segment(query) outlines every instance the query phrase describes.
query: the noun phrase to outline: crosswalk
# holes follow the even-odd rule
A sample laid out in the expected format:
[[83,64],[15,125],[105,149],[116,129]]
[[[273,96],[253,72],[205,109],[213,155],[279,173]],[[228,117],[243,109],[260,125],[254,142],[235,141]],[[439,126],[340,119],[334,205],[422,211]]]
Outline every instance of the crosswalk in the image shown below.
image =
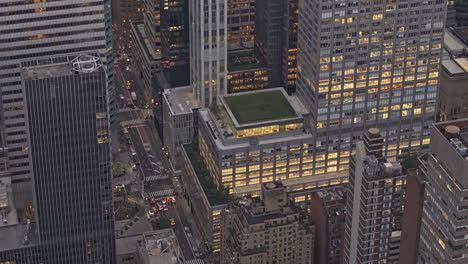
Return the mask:
[[117,113],[121,113],[135,111],[140,111],[135,109],[129,108],[120,108],[122,109],[118,109],[117,112]]
[[172,195],[174,194],[174,189],[165,189],[167,190],[154,191],[148,192],[148,195],[151,197],[160,197]]
[[146,120],[144,119],[135,119],[133,120],[123,121],[119,123],[123,126],[127,126],[131,125],[130,126],[142,124],[146,122]]
[[199,259],[192,259],[194,260],[189,260],[184,263],[186,264],[204,264],[205,262],[203,260]]
[[169,178],[169,175],[154,175],[150,176],[145,177],[145,179],[143,180],[148,181],[153,181],[167,179]]

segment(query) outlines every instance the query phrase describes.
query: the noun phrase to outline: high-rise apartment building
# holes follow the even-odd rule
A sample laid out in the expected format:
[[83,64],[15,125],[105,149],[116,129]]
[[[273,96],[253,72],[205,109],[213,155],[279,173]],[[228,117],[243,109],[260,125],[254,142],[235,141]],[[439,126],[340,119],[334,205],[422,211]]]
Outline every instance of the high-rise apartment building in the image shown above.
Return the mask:
[[[34,202],[32,207],[26,209],[34,215],[27,220],[28,229],[31,221],[36,225],[37,247],[43,263],[115,263],[115,250],[113,214],[110,136],[110,124],[106,70],[100,58],[87,55],[76,55],[63,57],[44,57],[21,63],[22,86],[24,93],[26,127],[28,135],[28,147],[31,155]],[[11,254],[7,247],[5,252],[0,252],[0,261],[8,260],[18,263],[26,262],[27,255],[20,257]],[[17,242],[18,247],[11,248],[12,252],[28,245],[28,241]],[[15,233],[13,237],[17,236],[20,241],[22,236]]]
[[335,188],[330,188],[330,190],[319,190],[313,194],[310,200],[310,219],[314,222],[316,229],[314,256],[314,263],[327,264],[342,264],[343,253],[344,235],[346,212],[346,198],[342,186]]
[[344,263],[354,264],[389,263],[399,263],[399,245],[401,234],[401,218],[403,211],[403,197],[405,178],[401,164],[388,162],[382,155],[384,139],[376,128],[371,128],[365,136],[364,141],[358,142],[356,146],[356,153],[351,157],[350,174],[348,188],[344,252]]
[[468,263],[467,244],[468,230],[466,224],[468,220],[466,211],[468,207],[468,118],[459,120],[437,123],[432,126],[431,151],[420,158],[421,165],[419,167],[420,173],[426,180],[425,193],[425,200],[423,205],[421,229],[418,253],[418,263],[431,264],[435,263],[454,264]]
[[30,152],[27,145],[28,137],[26,130],[24,91],[21,85],[20,70],[18,66],[21,60],[71,53],[83,53],[91,51],[97,51],[107,56],[103,59],[107,66],[111,105],[113,101],[113,93],[112,38],[110,8],[110,0],[86,0],[76,1],[72,0],[56,1],[7,1],[0,2],[0,83],[2,106],[6,139],[5,143],[9,149],[9,161],[16,206],[22,207],[32,203],[31,174],[31,167]]
[[279,182],[262,183],[262,193],[261,198],[249,198],[240,200],[223,212],[222,219],[222,241],[221,264],[284,263],[307,264],[313,263],[313,255],[315,227],[307,218],[306,214],[293,205],[287,196],[285,187]]
[[189,4],[190,42],[190,64],[191,84],[197,99],[201,106],[208,106],[216,102],[219,95],[223,95],[227,93],[227,83],[226,79],[227,65],[227,0],[216,0],[212,1],[192,0]]
[[313,132],[315,140],[316,155],[324,155],[328,171],[347,170],[349,159],[349,152],[367,128],[375,127],[379,128],[385,140],[384,154],[391,161],[404,154],[427,149],[430,139],[429,126],[434,119],[443,34],[447,2],[442,0],[434,1],[411,0],[403,2],[375,1],[347,1],[337,2],[312,0],[300,2],[299,15],[298,52],[298,69],[297,92],[311,111],[311,126],[315,128]]

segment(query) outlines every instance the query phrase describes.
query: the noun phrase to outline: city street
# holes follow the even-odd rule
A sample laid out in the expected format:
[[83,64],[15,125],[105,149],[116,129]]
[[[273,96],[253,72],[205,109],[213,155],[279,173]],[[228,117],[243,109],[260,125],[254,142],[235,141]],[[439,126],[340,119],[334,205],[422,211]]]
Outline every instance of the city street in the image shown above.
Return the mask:
[[[131,162],[136,165],[136,172],[130,174],[131,176],[122,177],[125,181],[138,189],[141,198],[147,197],[164,198],[168,196],[175,196],[178,201],[176,190],[175,190],[172,177],[175,177],[169,165],[167,158],[164,154],[162,145],[151,118],[146,120],[140,108],[149,102],[144,102],[143,93],[139,90],[141,83],[135,76],[133,72],[124,70],[130,64],[125,60],[121,60],[115,70],[117,95],[119,93],[118,106],[118,119],[119,123],[130,124],[124,126],[128,132],[131,144],[121,142]],[[179,242],[185,258],[189,260],[196,258],[193,249],[197,245],[188,237],[184,227],[188,226],[187,221],[178,214],[184,211],[176,205],[171,204],[166,212],[160,211],[160,215],[164,218],[170,219],[174,219],[176,224],[173,228]],[[152,220],[152,218],[148,219],[149,206],[149,202],[141,199],[142,208],[138,214],[139,218],[138,222],[147,222]],[[132,96],[132,92],[136,92],[136,101]],[[130,83],[131,89],[127,89],[128,83]],[[135,105],[135,109],[130,108],[130,106]],[[133,166],[127,162],[124,165]],[[148,226],[143,224],[139,226]],[[137,222],[134,226],[138,226]]]

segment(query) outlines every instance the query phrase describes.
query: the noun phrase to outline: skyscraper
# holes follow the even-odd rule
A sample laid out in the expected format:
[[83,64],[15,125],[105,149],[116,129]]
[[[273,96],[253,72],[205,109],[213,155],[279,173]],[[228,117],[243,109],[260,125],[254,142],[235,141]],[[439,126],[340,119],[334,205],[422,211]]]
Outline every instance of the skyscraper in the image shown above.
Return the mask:
[[255,25],[256,30],[255,39],[255,49],[257,54],[264,62],[270,70],[270,81],[272,87],[284,87],[289,94],[295,91],[296,75],[297,49],[298,8],[298,0],[256,0],[256,14]]
[[348,193],[346,219],[344,251],[344,263],[356,264],[385,263],[399,263],[399,245],[401,233],[401,218],[403,211],[403,197],[405,176],[402,171],[402,166],[398,163],[390,163],[382,156],[383,140],[377,128],[371,128],[365,136],[364,142],[357,142],[356,153],[351,157],[350,178],[348,186]]
[[[77,263],[115,263],[115,255],[112,190],[111,153],[109,140],[110,128],[107,81],[107,74],[100,58],[86,55],[62,57],[45,57],[21,63],[21,70],[24,95],[25,114],[28,142],[32,163],[32,175],[34,202],[31,212],[33,216],[27,219],[29,229],[30,221],[36,228],[37,241],[35,245],[25,249],[25,253],[39,249],[42,263]],[[18,256],[11,253],[28,246],[28,239],[4,252],[0,252],[0,261],[26,262],[26,254]],[[0,228],[0,234],[8,237],[13,230]],[[22,223],[12,223],[19,227]]]
[[215,0],[211,1],[189,0],[190,46],[190,63],[191,83],[195,94],[201,106],[207,106],[217,102],[217,95],[223,95],[227,93],[227,84],[226,80],[227,64],[227,0]]
[[113,73],[112,60],[112,38],[110,8],[110,0],[85,0],[79,1],[65,0],[63,1],[1,1],[0,6],[0,84],[2,104],[5,123],[6,144],[9,149],[9,159],[13,191],[17,207],[23,207],[32,203],[30,154],[27,145],[24,94],[21,84],[21,78],[18,66],[20,60],[46,56],[53,56],[70,53],[83,53],[89,51],[98,51],[107,56],[104,60],[107,66],[111,103],[113,96],[112,87]]
[[446,8],[446,1],[427,1],[411,0],[403,2],[373,1],[343,1],[339,3],[328,1],[301,1],[299,12],[298,57],[298,68],[297,91],[311,112],[312,117],[310,123],[314,130],[316,150],[317,155],[325,155],[326,171],[347,170],[351,148],[368,127],[377,127],[385,139],[384,154],[389,160],[394,160],[401,155],[427,148],[430,140],[429,126],[434,119],[439,69]]
[[466,226],[467,220],[468,198],[468,118],[459,120],[443,122],[434,124],[432,128],[431,151],[420,158],[419,173],[426,179],[425,198],[423,206],[419,246],[417,253],[419,257],[418,262],[426,264],[438,263],[451,264],[468,262],[467,245],[468,230]]
[[190,81],[189,58],[189,45],[188,0],[165,0],[161,2],[161,43],[162,69],[169,83],[171,88],[189,85]]

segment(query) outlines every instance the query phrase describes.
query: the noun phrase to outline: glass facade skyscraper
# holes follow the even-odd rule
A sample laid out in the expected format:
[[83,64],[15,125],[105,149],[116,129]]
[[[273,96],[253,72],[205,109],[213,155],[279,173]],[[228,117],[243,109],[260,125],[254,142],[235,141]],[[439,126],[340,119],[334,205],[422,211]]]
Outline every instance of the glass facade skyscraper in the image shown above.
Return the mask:
[[[60,264],[65,263],[115,263],[115,244],[112,187],[109,108],[106,70],[100,58],[87,55],[74,55],[61,57],[45,57],[21,63],[22,88],[25,95],[24,99],[26,127],[29,141],[27,146],[32,161],[31,172],[33,191],[33,207],[28,211],[34,216],[23,219],[25,214],[18,214],[19,221],[8,226],[0,226],[0,236],[9,237],[16,230],[27,222],[24,234],[37,240],[27,239],[7,246],[6,251],[0,251],[0,261],[14,261],[14,263],[28,263],[32,257],[39,257],[42,263]],[[29,232],[33,225],[36,232]],[[17,247],[9,248],[16,243]]]
[[9,149],[9,161],[16,207],[25,207],[32,202],[31,179],[31,165],[25,122],[24,92],[21,85],[20,71],[18,66],[20,61],[46,56],[55,56],[70,53],[85,53],[91,51],[97,51],[105,55],[104,62],[107,66],[111,105],[113,97],[112,37],[110,0],[74,0],[52,1],[7,1],[0,1],[0,84],[2,105],[5,124],[6,145]]

